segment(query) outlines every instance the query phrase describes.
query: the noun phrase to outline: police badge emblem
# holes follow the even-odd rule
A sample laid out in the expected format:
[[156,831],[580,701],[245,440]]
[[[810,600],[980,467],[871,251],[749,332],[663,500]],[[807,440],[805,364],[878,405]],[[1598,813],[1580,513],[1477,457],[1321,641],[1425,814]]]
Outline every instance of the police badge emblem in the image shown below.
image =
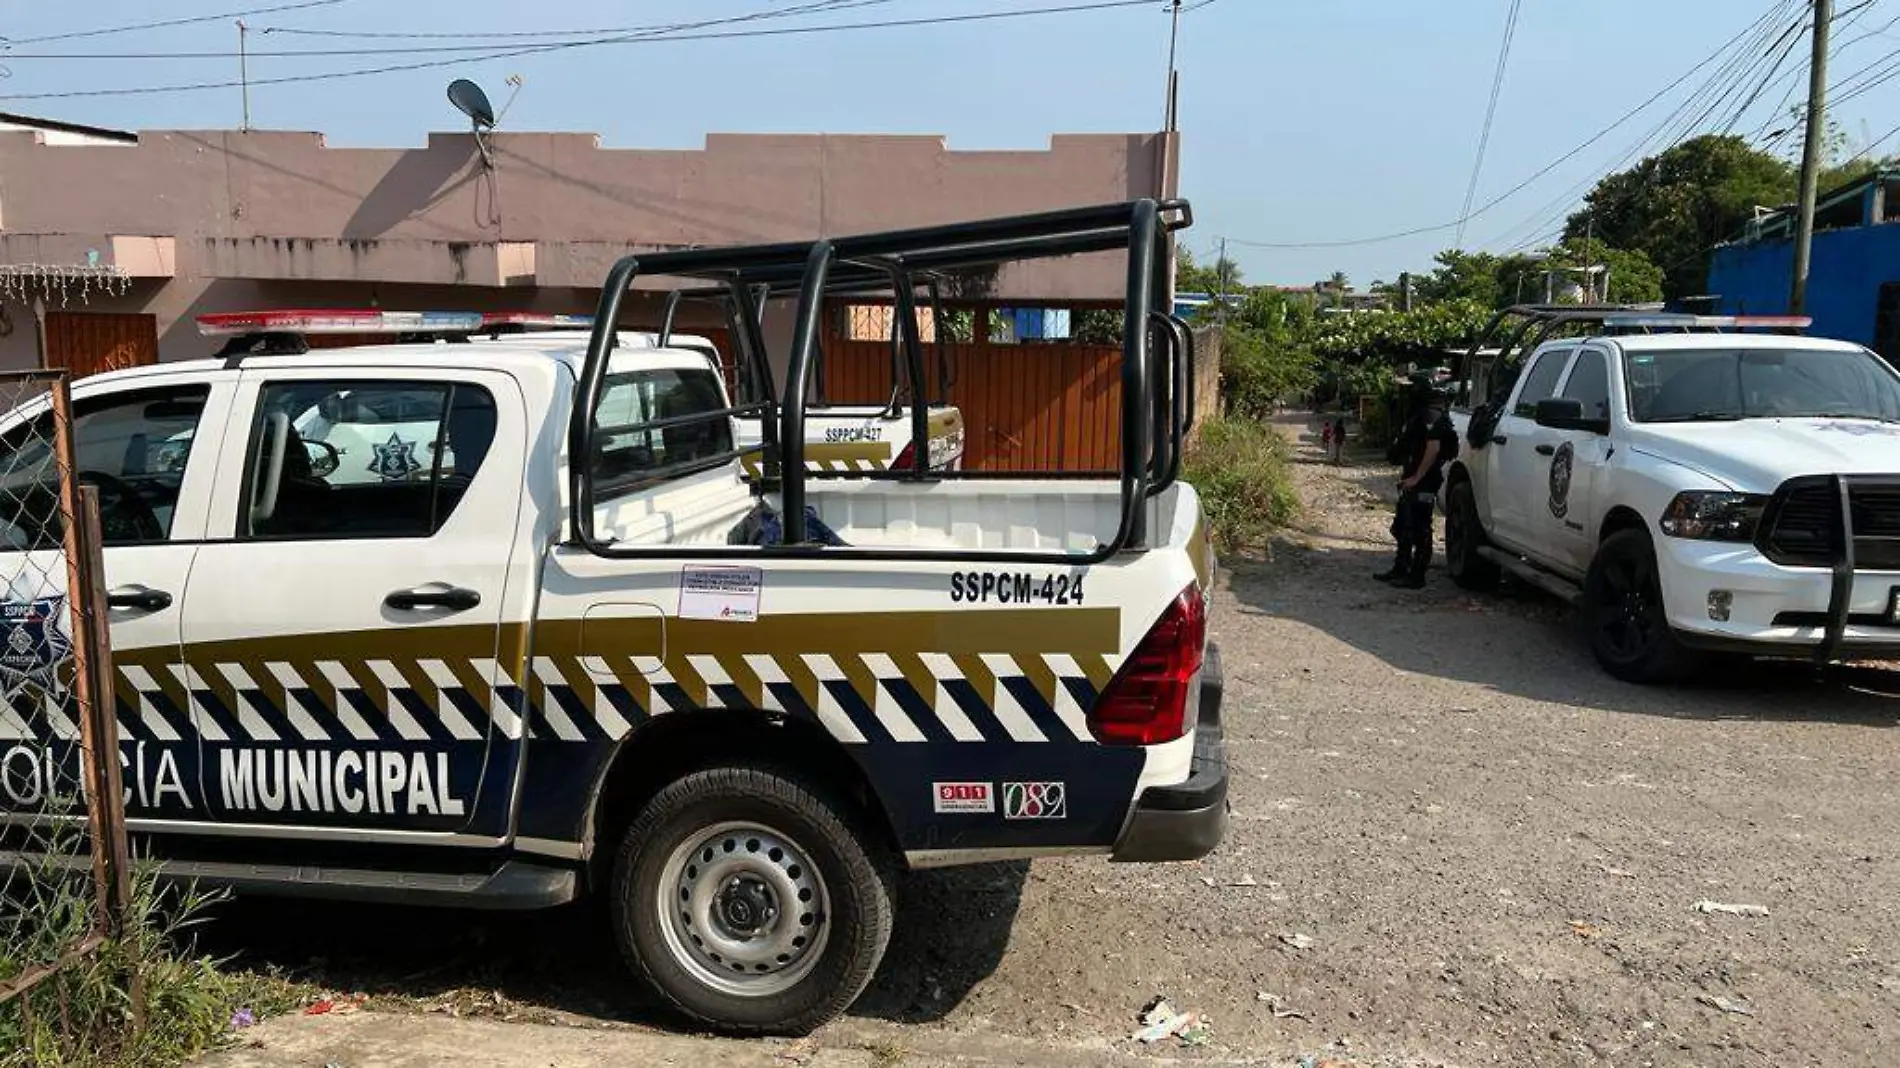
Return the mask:
[[422,466],[414,457],[415,444],[402,439],[393,431],[387,443],[371,446],[373,455],[367,469],[376,474],[384,481],[405,481]]
[[60,672],[74,650],[66,628],[65,596],[56,596],[30,600],[0,602],[0,699],[10,702],[32,690],[55,700],[65,697],[66,684]]
[[1568,510],[1568,499],[1573,475],[1574,451],[1572,444],[1566,440],[1557,450],[1549,471],[1549,509],[1554,517],[1561,520],[1566,517]]

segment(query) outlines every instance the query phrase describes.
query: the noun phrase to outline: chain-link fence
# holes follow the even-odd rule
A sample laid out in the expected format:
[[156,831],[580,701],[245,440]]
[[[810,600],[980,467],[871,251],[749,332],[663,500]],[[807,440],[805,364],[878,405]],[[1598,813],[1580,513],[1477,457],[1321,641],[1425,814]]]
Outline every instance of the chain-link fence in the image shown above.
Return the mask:
[[[25,416],[0,433],[0,633],[0,1050],[70,1036],[90,1023],[73,1019],[76,1010],[75,972],[122,931],[131,894],[131,862],[127,843],[97,492],[79,481],[73,443],[74,416],[67,382],[58,371],[0,375],[0,410]],[[143,993],[132,975],[124,1013],[135,1031],[143,1019]]]

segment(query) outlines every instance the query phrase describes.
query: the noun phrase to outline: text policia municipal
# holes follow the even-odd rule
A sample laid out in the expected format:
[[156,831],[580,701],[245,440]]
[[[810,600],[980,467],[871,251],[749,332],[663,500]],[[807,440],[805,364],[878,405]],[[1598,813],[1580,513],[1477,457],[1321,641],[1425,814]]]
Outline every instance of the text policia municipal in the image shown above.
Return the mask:
[[[453,793],[449,754],[376,750],[333,751],[272,747],[219,749],[215,753],[217,795],[225,811],[305,812],[407,816],[429,815],[458,817],[466,815],[466,801]],[[80,779],[53,747],[17,745],[0,752],[0,801],[15,810],[51,802]],[[189,812],[196,807],[173,750],[140,742],[120,748],[126,806],[146,809],[173,807]]]

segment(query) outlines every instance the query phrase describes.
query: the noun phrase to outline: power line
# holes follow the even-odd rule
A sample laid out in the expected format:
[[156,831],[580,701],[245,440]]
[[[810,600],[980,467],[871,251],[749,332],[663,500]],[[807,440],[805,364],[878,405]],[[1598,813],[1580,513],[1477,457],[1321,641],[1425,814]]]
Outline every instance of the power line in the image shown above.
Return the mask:
[[[518,39],[589,37],[641,32],[656,28],[651,25],[510,31],[369,31],[273,26],[262,28],[262,33],[333,38],[395,40],[483,40],[494,41]],[[808,13],[821,13],[889,3],[893,0],[821,0],[821,2],[798,4],[791,8],[760,12],[703,22],[676,24],[683,27],[715,24]]]
[[[552,31],[568,39],[537,47],[552,48],[563,46],[616,43],[665,35],[674,40],[712,39],[715,35],[685,36],[689,31],[808,15],[825,14],[890,3],[895,0],[815,0],[786,7],[689,22],[663,23],[595,30]],[[416,56],[433,54],[487,52],[504,46],[497,39],[482,44],[432,45],[362,48],[325,48],[267,51],[251,50],[252,57],[301,58],[379,56]],[[174,51],[134,53],[10,53],[5,58],[12,60],[156,60],[230,58],[227,51]],[[545,35],[540,31],[527,31],[521,36],[536,39]],[[268,27],[262,33],[275,32]]]
[[[476,55],[339,71],[332,71],[250,80],[253,86],[318,82],[459,65],[584,48],[626,44],[758,38],[996,21],[1050,15],[1083,13],[1151,6],[1152,0],[1099,0],[1095,2],[970,14],[812,26],[680,34],[624,35],[580,41],[569,41],[493,51]],[[227,81],[0,95],[0,100],[11,101],[147,95],[227,89],[239,86],[241,82]],[[211,53],[206,55],[228,58],[228,53]],[[157,58],[186,58],[178,55]]]
[[1793,53],[1802,40],[1798,31],[1804,25],[1798,22],[1785,35],[1786,43],[1756,87],[1736,108],[1722,128],[1721,133],[1732,132],[1734,128],[1775,81],[1782,66]]
[[1479,181],[1508,65],[1508,61],[1520,13],[1521,0],[1510,0],[1489,97],[1482,124],[1471,176],[1464,199],[1454,244],[1462,244],[1465,223],[1469,220]]
[[1728,52],[1731,47],[1765,23],[1785,5],[1785,0],[1779,0],[1769,10],[1722,44],[1713,52],[1677,78],[1579,144],[1514,186],[1469,213],[1466,218],[1390,234],[1338,241],[1298,242],[1258,242],[1229,238],[1232,243],[1259,249],[1316,249],[1364,246],[1454,229],[1461,223],[1485,214],[1588,149],[1669,94]]
[[[1605,169],[1585,177],[1492,240],[1498,244],[1519,233],[1526,235],[1505,250],[1512,253],[1535,244],[1555,222],[1559,233],[1566,227],[1569,206],[1579,194],[1599,182],[1603,173],[1616,173],[1647,150],[1652,155],[1663,153],[1685,141],[1699,125],[1744,83],[1765,57],[1764,53],[1778,20],[1799,5],[1800,0],[1781,0],[1717,52],[1718,57],[1744,37],[1750,37],[1712,75],[1654,127]],[[1702,115],[1686,123],[1680,120],[1702,106]]]
[[333,6],[348,0],[301,0],[297,2],[207,15],[175,18],[127,25],[20,38],[10,38],[0,35],[0,42],[11,45],[31,44],[129,33],[296,10]]

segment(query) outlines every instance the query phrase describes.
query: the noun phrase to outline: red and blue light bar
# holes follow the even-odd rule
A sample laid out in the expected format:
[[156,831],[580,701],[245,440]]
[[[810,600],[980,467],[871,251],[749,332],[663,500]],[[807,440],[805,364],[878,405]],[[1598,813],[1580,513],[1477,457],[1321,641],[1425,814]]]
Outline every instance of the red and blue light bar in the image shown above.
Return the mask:
[[289,309],[203,314],[195,319],[202,336],[229,336],[267,333],[316,334],[408,334],[419,333],[466,334],[511,327],[522,329],[591,329],[592,316],[514,312],[421,312],[333,309]]
[[1683,329],[1806,329],[1813,324],[1810,316],[1783,315],[1702,315],[1682,313],[1630,313],[1605,315],[1602,320],[1605,327]]

